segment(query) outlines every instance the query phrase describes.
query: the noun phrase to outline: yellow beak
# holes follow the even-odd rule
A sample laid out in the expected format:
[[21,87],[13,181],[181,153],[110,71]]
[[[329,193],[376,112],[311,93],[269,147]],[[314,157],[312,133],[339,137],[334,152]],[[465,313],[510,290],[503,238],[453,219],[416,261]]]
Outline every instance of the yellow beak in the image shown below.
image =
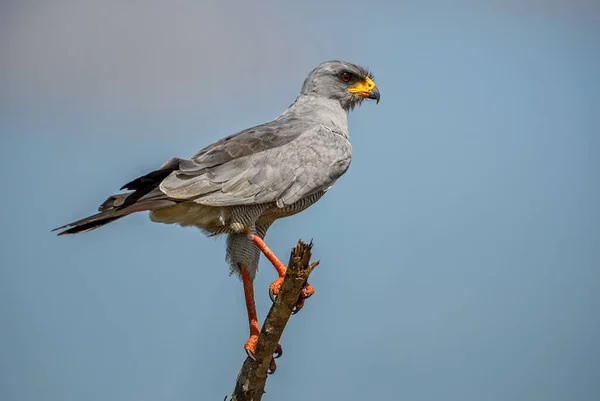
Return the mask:
[[379,91],[376,87],[375,83],[368,77],[365,77],[364,80],[358,82],[348,89],[348,92],[359,95],[365,98],[375,99],[379,102],[380,95]]

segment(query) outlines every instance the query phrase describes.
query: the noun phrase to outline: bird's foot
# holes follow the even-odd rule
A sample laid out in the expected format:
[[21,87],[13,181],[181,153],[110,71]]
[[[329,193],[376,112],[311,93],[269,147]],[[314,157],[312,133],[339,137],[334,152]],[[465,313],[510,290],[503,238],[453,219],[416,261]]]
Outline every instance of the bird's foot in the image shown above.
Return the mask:
[[[247,354],[250,358],[256,361],[256,359],[254,355],[256,350],[256,346],[258,341],[258,335],[251,335],[244,347]],[[277,367],[274,359],[281,357],[282,353],[282,347],[278,344],[272,357],[267,371],[268,374],[273,374]]]
[[276,371],[277,365],[276,367],[275,359],[276,359],[282,356],[282,348],[280,344],[278,344],[271,359],[268,370],[267,371],[268,374],[272,374]]
[[[300,294],[297,302],[292,311],[292,314],[296,314],[302,309],[304,305],[304,301],[314,294],[314,288],[310,284],[306,283],[302,290]],[[273,303],[281,290],[282,285],[285,277],[281,277],[270,284],[269,291],[269,295]]]
[[244,346],[244,348],[247,354],[251,359],[255,360],[254,355],[256,348],[256,347],[258,340],[258,335],[251,335],[247,341]]
[[275,302],[277,295],[279,295],[285,276],[281,277],[280,277],[269,285],[269,295],[272,302]]
[[303,308],[305,300],[307,299],[314,294],[315,290],[314,289],[310,284],[306,283],[306,284],[301,291],[299,298],[297,302],[292,311],[292,315],[297,313]]

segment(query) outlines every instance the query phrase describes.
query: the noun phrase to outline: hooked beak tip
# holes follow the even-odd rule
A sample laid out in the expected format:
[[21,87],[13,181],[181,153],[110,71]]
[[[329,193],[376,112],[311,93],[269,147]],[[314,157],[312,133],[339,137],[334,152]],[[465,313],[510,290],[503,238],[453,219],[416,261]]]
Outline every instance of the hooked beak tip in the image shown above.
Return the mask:
[[367,98],[376,100],[376,104],[378,104],[380,100],[380,92],[378,88],[376,86],[375,88],[368,92],[368,94]]

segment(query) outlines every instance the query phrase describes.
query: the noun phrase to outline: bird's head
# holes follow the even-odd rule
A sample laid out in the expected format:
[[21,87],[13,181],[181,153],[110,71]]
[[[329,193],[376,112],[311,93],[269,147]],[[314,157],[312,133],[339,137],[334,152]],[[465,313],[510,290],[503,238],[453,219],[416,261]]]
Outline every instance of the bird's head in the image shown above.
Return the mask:
[[300,93],[306,95],[321,97],[338,100],[342,108],[347,111],[352,110],[356,105],[360,105],[365,99],[375,99],[378,104],[380,97],[380,92],[373,81],[374,77],[367,69],[351,63],[342,61],[327,61],[317,66],[308,76],[304,82],[302,89]]

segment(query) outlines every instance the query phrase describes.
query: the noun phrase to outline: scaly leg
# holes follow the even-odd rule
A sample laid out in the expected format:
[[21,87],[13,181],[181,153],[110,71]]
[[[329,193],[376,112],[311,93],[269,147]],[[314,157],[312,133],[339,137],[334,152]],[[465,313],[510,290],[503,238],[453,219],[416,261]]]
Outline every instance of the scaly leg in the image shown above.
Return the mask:
[[[243,264],[238,264],[242,276],[242,280],[249,323],[250,336],[244,347],[248,356],[254,360],[254,355],[259,334],[259,329],[254,298],[253,282],[246,268]],[[278,345],[275,355],[271,360],[268,373],[273,373],[276,368],[274,358],[278,358],[282,353],[281,347]]]
[[246,266],[239,264],[239,266],[241,273],[246,305],[249,323],[250,336],[244,347],[244,348],[250,357],[254,354],[259,333],[259,325],[257,319],[256,309],[255,305],[253,283],[252,279],[247,271]]

